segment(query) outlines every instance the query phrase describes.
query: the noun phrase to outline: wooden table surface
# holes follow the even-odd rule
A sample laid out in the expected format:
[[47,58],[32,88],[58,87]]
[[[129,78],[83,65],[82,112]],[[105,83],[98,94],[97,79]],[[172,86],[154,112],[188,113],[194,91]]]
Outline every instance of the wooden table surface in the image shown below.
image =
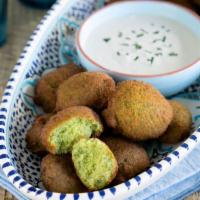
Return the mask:
[[[0,97],[4,88],[9,77],[12,69],[16,62],[23,48],[29,36],[36,26],[45,12],[45,10],[35,9],[24,5],[18,0],[8,0],[8,30],[7,41],[4,46],[0,47]],[[0,200],[16,200],[11,194],[2,188],[0,186]],[[195,200],[200,199],[200,192],[199,194],[198,192],[187,198],[187,200]]]

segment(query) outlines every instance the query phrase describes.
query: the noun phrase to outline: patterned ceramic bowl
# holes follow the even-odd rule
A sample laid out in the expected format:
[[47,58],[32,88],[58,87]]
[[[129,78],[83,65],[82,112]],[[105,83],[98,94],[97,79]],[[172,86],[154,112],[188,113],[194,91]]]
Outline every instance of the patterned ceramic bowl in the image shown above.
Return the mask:
[[40,200],[53,199],[68,200],[115,199],[123,199],[132,195],[151,184],[165,174],[189,153],[200,141],[200,129],[197,129],[200,123],[199,108],[198,104],[200,99],[200,79],[193,86],[179,94],[177,98],[189,107],[193,114],[194,123],[194,127],[197,131],[193,132],[188,139],[177,147],[173,146],[166,146],[152,142],[147,150],[151,159],[152,166],[148,170],[129,180],[119,185],[103,190],[93,192],[78,194],[63,194],[46,191],[43,187],[39,177],[40,169],[40,158],[26,150],[25,137],[26,131],[31,125],[35,116],[42,112],[39,108],[35,106],[32,100],[34,95],[33,90],[36,82],[46,70],[51,70],[56,66],[60,64],[66,63],[69,57],[78,62],[74,45],[74,34],[83,20],[102,4],[101,2],[93,0],[65,0],[58,1],[42,20],[31,36],[21,55],[19,60],[14,68],[9,80],[2,99],[0,111],[0,164],[5,174],[11,183],[22,193],[29,199],[36,199]]

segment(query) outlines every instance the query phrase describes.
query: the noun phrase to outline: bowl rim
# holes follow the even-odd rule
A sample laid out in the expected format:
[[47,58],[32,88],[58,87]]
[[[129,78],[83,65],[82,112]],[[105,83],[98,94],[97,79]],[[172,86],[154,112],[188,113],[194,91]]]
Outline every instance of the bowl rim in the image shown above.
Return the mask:
[[46,34],[46,28],[50,22],[47,23],[48,20],[57,16],[59,11],[63,10],[62,8],[66,6],[69,0],[65,1],[58,1],[47,13],[37,27],[28,41],[19,59],[14,68],[3,94],[0,109],[0,165],[4,173],[9,181],[22,193],[27,197],[32,199],[36,199],[45,200],[50,198],[57,199],[78,199],[82,200],[91,199],[94,197],[98,199],[115,199],[119,196],[123,197],[126,195],[131,195],[141,190],[154,182],[169,171],[174,166],[186,156],[200,141],[200,128],[196,131],[186,140],[182,144],[166,157],[159,162],[152,166],[146,171],[131,179],[116,186],[102,190],[92,192],[84,193],[65,194],[52,192],[35,187],[26,181],[18,172],[11,159],[9,152],[9,146],[7,146],[7,142],[8,138],[7,131],[10,121],[9,121],[13,103],[16,96],[20,92],[18,83],[22,83],[22,80],[27,64],[37,48],[37,46],[40,42],[40,37]]
[[167,2],[159,0],[136,0],[132,1],[130,0],[126,0],[122,2],[115,2],[109,5],[102,7],[104,8],[99,9],[91,14],[83,23],[78,31],[77,35],[76,36],[76,45],[78,49],[84,58],[97,67],[105,71],[105,70],[115,75],[125,76],[129,77],[144,78],[153,78],[166,76],[173,75],[177,73],[181,72],[190,68],[191,68],[200,61],[200,56],[191,63],[179,69],[173,70],[169,72],[164,73],[152,74],[141,74],[127,73],[116,71],[115,70],[106,68],[106,66],[104,66],[98,63],[87,54],[81,44],[81,39],[80,39],[83,29],[87,22],[93,18],[94,16],[100,12],[103,12],[108,9],[111,9],[113,6],[120,5],[128,3],[137,4],[142,4],[147,2],[153,4],[157,4],[170,5],[175,7],[182,11],[186,12],[197,19],[200,23],[200,16],[195,13],[194,11],[189,8],[183,6],[179,4],[172,2]]

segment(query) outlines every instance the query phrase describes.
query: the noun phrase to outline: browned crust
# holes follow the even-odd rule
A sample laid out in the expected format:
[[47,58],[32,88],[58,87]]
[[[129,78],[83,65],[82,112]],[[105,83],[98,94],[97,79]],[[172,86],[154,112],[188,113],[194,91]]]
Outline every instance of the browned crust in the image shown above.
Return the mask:
[[[110,179],[105,185],[106,186],[102,187],[104,188],[110,184],[114,179],[116,176],[118,172],[118,164],[116,159],[113,153],[107,144],[101,140],[97,138],[92,138],[89,140],[97,140],[102,143],[106,146],[107,146],[109,152],[112,156],[114,158],[116,165],[115,163],[115,168],[113,170],[113,175]],[[95,188],[89,187],[82,181],[80,177],[79,177],[82,182],[85,186],[86,187],[91,191],[93,191],[97,190],[102,189],[102,188]],[[79,173],[75,166],[74,167],[75,170],[77,175],[79,176]],[[74,163],[74,161],[72,156],[72,160]]]
[[[45,125],[42,131],[42,142],[45,147],[50,153],[54,154],[58,153],[56,151],[56,147],[49,143],[49,138],[51,135],[52,130],[54,129],[63,123],[73,118],[80,118],[96,121],[101,124],[102,128],[102,132],[103,130],[103,126],[99,117],[94,111],[89,108],[85,106],[73,106],[75,107],[70,107],[63,110],[59,112],[50,118],[50,119]],[[100,136],[101,132],[97,132],[99,133],[96,133],[96,137]]]
[[87,106],[100,110],[107,106],[108,99],[109,99],[112,94],[115,90],[115,83],[113,79],[108,75],[104,73],[98,72],[85,72],[74,75],[62,83],[59,87],[57,91],[57,95],[56,110],[59,111],[67,107],[74,106]]
[[54,71],[48,73],[43,76],[38,82],[35,88],[35,95],[34,100],[36,104],[42,106],[45,112],[51,112],[54,110],[56,103],[56,91],[58,87],[63,81],[67,79],[73,75],[84,71],[85,70],[72,63],[71,63],[61,66]]
[[81,182],[76,174],[72,161],[71,157],[70,155],[66,155],[58,156],[49,154],[43,158],[41,164],[41,179],[45,188],[49,191],[63,193],[71,193],[86,192],[87,190]]
[[102,112],[103,116],[108,126],[112,128],[117,132],[134,141],[140,141],[150,139],[157,138],[164,133],[171,121],[173,116],[173,112],[171,106],[167,100],[161,95],[159,91],[149,84],[143,82],[137,81],[132,81],[123,81],[117,85],[116,91],[113,95],[113,97],[109,100],[107,109]]
[[41,115],[36,117],[35,120],[32,125],[31,128],[27,131],[26,138],[25,137],[26,141],[27,147],[30,151],[39,155],[41,155],[45,154],[46,150],[42,143],[41,139],[42,129],[46,123],[52,115],[51,114],[47,114],[45,115]]
[[192,126],[192,115],[188,108],[186,107],[181,103],[174,100],[173,101],[169,101],[173,109],[174,116],[168,128],[164,134],[160,137],[160,141],[161,141],[168,144],[175,144],[179,142],[180,142],[188,137]]
[[110,136],[106,136],[106,137],[101,138],[109,147],[113,153],[116,158],[118,165],[119,168],[118,173],[113,183],[118,184],[128,180],[129,179],[133,177],[147,169],[150,165],[150,161],[148,156],[144,148],[140,145],[136,144],[125,138],[119,137]]

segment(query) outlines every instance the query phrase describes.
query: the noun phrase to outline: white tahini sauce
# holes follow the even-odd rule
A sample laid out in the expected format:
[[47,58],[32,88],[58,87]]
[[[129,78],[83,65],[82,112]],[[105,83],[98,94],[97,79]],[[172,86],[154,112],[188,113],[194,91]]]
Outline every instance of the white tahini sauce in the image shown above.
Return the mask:
[[86,53],[95,61],[102,66],[106,67],[107,69],[114,70],[119,72],[137,74],[135,75],[141,74],[145,75],[165,73],[185,67],[195,61],[200,56],[200,42],[196,35],[186,27],[175,21],[164,17],[146,16],[133,15],[129,16],[126,16],[109,20],[98,26],[94,29],[85,41],[84,46]]

